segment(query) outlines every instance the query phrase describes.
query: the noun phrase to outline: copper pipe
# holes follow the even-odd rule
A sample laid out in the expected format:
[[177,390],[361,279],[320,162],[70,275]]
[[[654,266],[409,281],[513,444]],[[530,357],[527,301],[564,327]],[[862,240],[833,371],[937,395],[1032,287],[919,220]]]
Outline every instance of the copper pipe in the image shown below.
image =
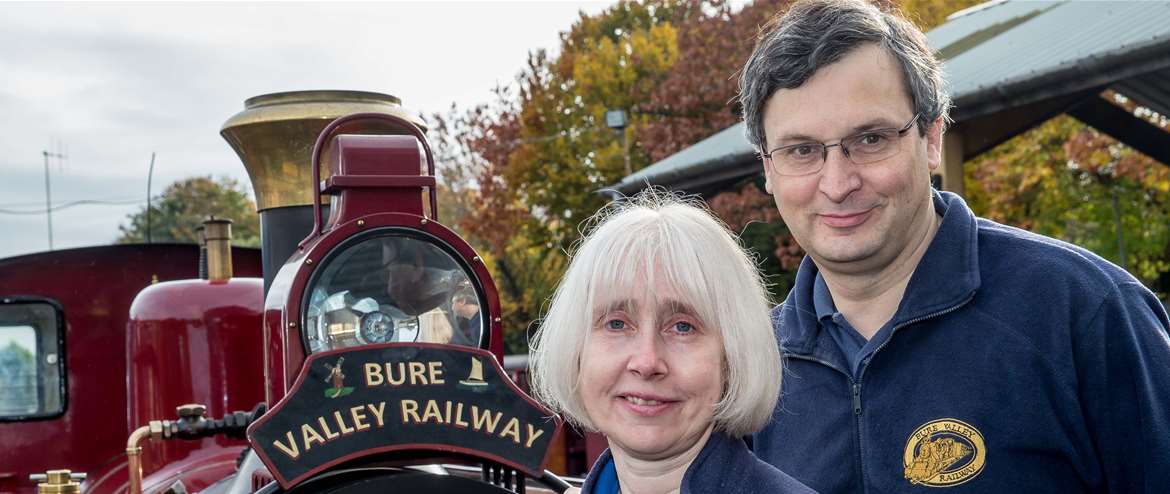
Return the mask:
[[128,460],[129,476],[129,488],[126,494],[141,494],[142,490],[142,468],[140,455],[142,451],[140,444],[143,440],[151,438],[151,426],[142,426],[135,430],[128,438],[126,451]]

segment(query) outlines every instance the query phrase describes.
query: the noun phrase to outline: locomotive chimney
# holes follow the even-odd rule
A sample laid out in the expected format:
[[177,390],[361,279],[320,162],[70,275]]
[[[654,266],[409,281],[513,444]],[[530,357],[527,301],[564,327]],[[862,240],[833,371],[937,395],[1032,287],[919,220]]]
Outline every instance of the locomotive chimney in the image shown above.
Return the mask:
[[231,229],[232,221],[228,219],[218,219],[212,216],[203,223],[203,233],[206,247],[207,279],[211,281],[222,281],[230,279],[233,275],[231,252]]
[[[262,268],[266,295],[277,271],[293,253],[298,243],[311,231],[313,223],[312,212],[313,194],[319,190],[319,184],[312,184],[311,156],[317,135],[336,118],[355,113],[382,113],[403,117],[425,130],[424,122],[400,106],[400,99],[386,94],[357,91],[320,90],[278,93],[256,96],[245,101],[245,109],[224,123],[220,133],[241,158],[251,179],[260,215]],[[363,128],[346,129],[347,133],[389,133],[406,134],[402,130],[387,128],[385,123],[372,123]],[[328,178],[328,166],[322,166],[321,179]]]

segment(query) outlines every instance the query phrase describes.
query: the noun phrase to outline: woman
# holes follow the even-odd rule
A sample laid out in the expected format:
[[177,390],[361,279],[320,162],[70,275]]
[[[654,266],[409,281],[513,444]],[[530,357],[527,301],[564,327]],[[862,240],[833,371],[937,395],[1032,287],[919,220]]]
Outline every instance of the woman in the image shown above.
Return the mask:
[[769,308],[758,270],[733,237],[708,211],[661,192],[651,191],[597,214],[595,227],[576,252],[534,340],[532,376],[535,394],[577,426],[606,434],[609,447],[592,468],[581,490],[584,494],[748,492],[807,493],[812,490],[754,457],[740,438],[762,428],[769,419],[780,390],[780,357],[769,319]]

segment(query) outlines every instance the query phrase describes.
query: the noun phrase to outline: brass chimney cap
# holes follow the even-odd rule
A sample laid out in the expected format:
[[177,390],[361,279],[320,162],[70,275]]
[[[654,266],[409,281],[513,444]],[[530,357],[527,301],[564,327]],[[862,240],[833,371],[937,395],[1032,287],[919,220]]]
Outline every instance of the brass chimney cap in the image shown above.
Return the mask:
[[221,133],[228,128],[257,123],[269,122],[273,120],[295,120],[307,118],[316,118],[326,120],[326,124],[336,118],[353,113],[368,111],[390,113],[404,117],[425,129],[425,122],[413,115],[401,107],[401,100],[395,96],[378,92],[342,90],[302,90],[264,94],[245,99],[245,110],[233,116],[226,121],[221,129]]
[[[258,210],[312,204],[315,187],[311,187],[311,156],[315,140],[324,127],[338,117],[356,113],[383,113],[401,117],[425,130],[425,122],[419,117],[401,106],[399,98],[388,94],[364,91],[332,90],[309,90],[266,94],[249,98],[245,102],[245,109],[228,119],[219,132],[240,157],[248,171],[255,192]],[[355,131],[355,133],[394,133],[394,129],[372,128]],[[328,169],[322,171],[321,179],[328,177]]]

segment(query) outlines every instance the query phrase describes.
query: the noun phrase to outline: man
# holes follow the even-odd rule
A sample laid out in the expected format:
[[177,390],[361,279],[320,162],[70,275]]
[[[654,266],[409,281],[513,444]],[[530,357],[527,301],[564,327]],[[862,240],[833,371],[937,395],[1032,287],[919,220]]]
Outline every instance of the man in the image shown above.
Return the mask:
[[452,298],[452,310],[455,321],[455,337],[452,342],[458,344],[469,346],[478,346],[480,341],[482,321],[478,300],[469,283],[456,291]]
[[1129,274],[1084,249],[975,217],[959,196],[930,188],[930,172],[939,166],[948,105],[940,70],[921,33],[904,19],[859,1],[824,0],[798,3],[769,28],[743,70],[740,99],[750,140],[761,150],[767,188],[794,237],[808,254],[798,271],[796,285],[773,316],[788,370],[772,424],[753,438],[757,455],[822,493],[1000,492],[1170,492],[1170,324],[1157,298]]

